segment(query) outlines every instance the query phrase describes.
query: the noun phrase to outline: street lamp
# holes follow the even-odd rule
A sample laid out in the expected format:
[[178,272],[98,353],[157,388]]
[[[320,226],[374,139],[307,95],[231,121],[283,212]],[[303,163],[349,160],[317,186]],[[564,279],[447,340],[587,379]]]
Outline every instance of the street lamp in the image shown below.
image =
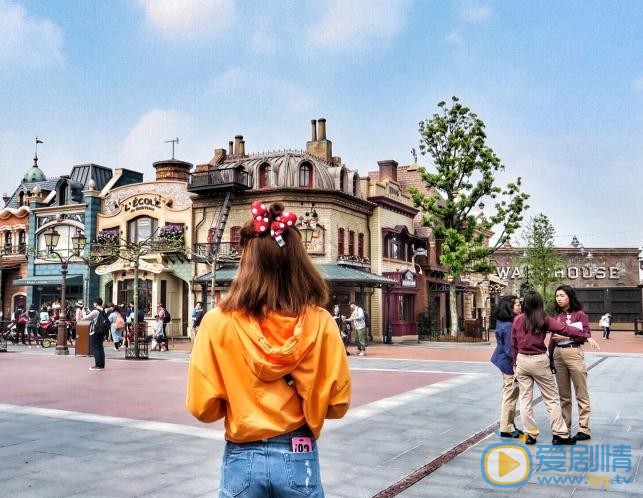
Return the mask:
[[318,214],[315,209],[313,205],[309,211],[306,211],[304,216],[300,216],[300,222],[301,230],[303,233],[303,240],[306,245],[310,244],[313,238],[315,229],[316,229],[319,218]]
[[73,251],[65,257],[55,250],[60,238],[60,234],[53,226],[44,233],[45,245],[47,249],[47,256],[55,256],[59,259],[61,266],[62,283],[61,284],[61,312],[59,317],[58,326],[57,343],[55,351],[55,355],[68,355],[69,353],[66,342],[66,324],[67,320],[66,311],[66,281],[68,270],[68,264],[71,259],[79,256],[86,243],[86,238],[77,228],[76,233],[72,238]]

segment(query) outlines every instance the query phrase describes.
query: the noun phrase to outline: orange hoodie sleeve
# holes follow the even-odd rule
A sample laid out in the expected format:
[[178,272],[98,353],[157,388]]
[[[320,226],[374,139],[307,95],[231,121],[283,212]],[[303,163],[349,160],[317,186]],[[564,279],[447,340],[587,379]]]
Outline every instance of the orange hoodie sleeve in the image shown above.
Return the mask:
[[293,372],[297,386],[297,391],[303,399],[303,407],[306,420],[315,437],[318,438],[325,419],[330,418],[340,418],[345,415],[350,405],[351,389],[351,377],[344,347],[334,321],[326,311],[320,318],[323,320],[321,333],[318,339],[315,355],[308,361],[300,365],[301,369]]
[[213,328],[216,320],[212,320],[214,313],[210,312],[203,319],[191,355],[188,371],[186,405],[189,411],[198,419],[203,422],[213,422],[224,417],[226,413],[226,405],[225,392],[212,337]]

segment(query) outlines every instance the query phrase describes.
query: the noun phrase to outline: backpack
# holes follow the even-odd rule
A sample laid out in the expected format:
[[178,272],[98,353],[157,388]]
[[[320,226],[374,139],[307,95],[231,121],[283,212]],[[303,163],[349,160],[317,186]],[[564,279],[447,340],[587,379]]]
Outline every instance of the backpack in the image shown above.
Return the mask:
[[363,310],[365,326],[368,327],[370,327],[370,318],[368,312],[365,310]]
[[117,330],[122,330],[125,326],[125,321],[123,317],[120,313],[117,313],[117,314],[114,325]]
[[98,310],[99,314],[94,321],[93,325],[93,329],[94,333],[100,336],[105,337],[108,333],[110,329],[110,322],[104,310]]
[[168,310],[166,309],[164,309],[164,313],[163,322],[165,324],[169,323],[171,320],[171,316]]

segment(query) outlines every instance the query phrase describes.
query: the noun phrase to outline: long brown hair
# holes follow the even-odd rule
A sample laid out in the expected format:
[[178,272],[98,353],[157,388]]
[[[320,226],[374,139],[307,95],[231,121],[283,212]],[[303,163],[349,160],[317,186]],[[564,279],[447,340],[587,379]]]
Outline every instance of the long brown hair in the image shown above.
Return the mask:
[[525,294],[524,301],[525,327],[528,332],[535,333],[546,332],[546,315],[544,309],[544,304],[542,296],[538,292],[530,291]]
[[[255,232],[252,219],[242,227],[240,235],[240,244],[243,251],[236,277],[233,282],[229,293],[221,303],[220,308],[224,311],[242,310],[257,318],[263,317],[270,311],[278,311],[299,315],[308,304],[324,307],[328,300],[328,290],[325,282],[305,250],[299,231],[295,226],[287,227],[281,236],[285,244],[282,248],[267,231],[260,234]],[[284,206],[280,203],[273,203],[269,209],[269,218],[274,219],[283,212]]]

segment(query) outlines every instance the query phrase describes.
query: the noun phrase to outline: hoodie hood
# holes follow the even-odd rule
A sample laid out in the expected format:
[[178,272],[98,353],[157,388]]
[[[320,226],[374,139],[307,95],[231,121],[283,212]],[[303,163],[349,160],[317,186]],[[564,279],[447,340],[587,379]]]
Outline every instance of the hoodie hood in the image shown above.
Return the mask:
[[242,354],[247,365],[254,375],[262,381],[271,382],[281,378],[293,371],[309,351],[313,348],[318,337],[324,329],[325,321],[320,319],[320,313],[312,313],[309,305],[300,316],[292,316],[271,311],[265,318],[258,320],[241,313],[235,313],[232,322],[234,331],[238,336],[243,347]]

